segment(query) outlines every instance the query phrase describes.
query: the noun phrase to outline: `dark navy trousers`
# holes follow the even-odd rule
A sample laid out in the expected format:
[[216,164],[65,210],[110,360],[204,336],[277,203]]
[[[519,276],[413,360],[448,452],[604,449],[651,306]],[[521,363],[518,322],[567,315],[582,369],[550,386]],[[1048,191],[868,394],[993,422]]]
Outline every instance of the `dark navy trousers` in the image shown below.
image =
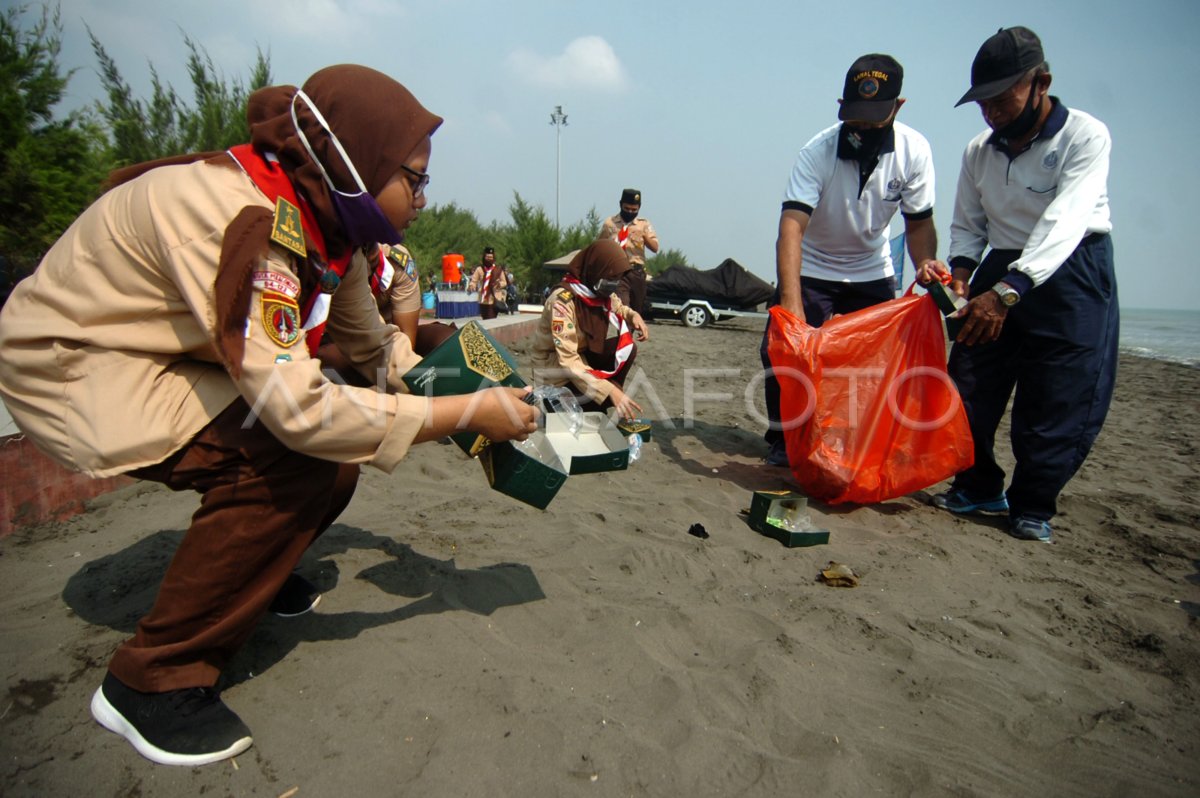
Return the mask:
[[[1004,490],[1005,471],[994,460],[995,433],[1012,396],[1011,443],[1016,464],[1007,493],[1011,517],[1023,516],[1049,521],[1057,512],[1057,496],[1084,461],[1104,422],[1113,394],[1117,364],[1119,313],[1111,237],[1106,234],[1090,234],[1045,283],[1026,292],[1019,303],[1008,311],[999,339],[984,345],[953,345],[947,368],[962,396],[974,439],[975,465],[955,477],[954,486],[977,498],[996,496]],[[977,296],[1002,279],[1020,253],[1012,250],[992,250],[984,260],[971,281],[970,296]]]
[[[889,277],[883,279],[860,282],[844,282],[805,278],[801,279],[801,297],[806,323],[812,327],[819,327],[834,315],[844,314],[863,309],[895,298],[896,285],[895,278]],[[767,346],[771,320],[768,319],[760,346],[760,359],[766,371],[764,387],[766,409],[769,423],[764,438],[771,445],[783,438],[780,405],[780,389],[769,359]],[[779,300],[778,291],[771,305],[777,304]]]

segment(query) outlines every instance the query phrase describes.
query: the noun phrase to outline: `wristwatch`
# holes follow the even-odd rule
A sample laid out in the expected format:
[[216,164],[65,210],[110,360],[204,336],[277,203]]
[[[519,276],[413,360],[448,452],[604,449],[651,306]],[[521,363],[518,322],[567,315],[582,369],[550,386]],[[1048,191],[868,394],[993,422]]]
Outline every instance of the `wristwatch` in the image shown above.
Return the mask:
[[999,295],[1000,301],[1006,308],[1010,308],[1016,305],[1020,301],[1021,297],[1019,292],[1004,282],[997,282],[991,289]]

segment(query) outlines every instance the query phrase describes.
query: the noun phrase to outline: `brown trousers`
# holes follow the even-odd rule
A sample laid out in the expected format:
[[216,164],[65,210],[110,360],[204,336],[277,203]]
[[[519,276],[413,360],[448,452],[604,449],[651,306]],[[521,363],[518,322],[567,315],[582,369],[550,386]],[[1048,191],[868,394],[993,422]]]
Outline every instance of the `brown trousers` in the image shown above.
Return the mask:
[[197,490],[202,501],[165,575],[153,607],[140,621],[134,637],[119,646],[108,668],[124,684],[144,692],[161,692],[189,687],[214,685],[233,653],[245,642],[306,549],[342,512],[355,492],[359,466],[334,463],[294,452],[283,445],[258,420],[248,429],[240,428],[250,409],[240,398],[223,411],[188,444],[161,463],[131,472],[134,477],[160,482],[175,490]]

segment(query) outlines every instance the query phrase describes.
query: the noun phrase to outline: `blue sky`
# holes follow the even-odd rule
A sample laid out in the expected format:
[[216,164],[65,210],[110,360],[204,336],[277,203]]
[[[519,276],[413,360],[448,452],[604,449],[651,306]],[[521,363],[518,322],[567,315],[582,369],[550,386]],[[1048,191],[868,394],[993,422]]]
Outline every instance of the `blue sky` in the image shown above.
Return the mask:
[[[1115,140],[1109,186],[1122,305],[1200,310],[1200,267],[1191,202],[1182,195],[1200,183],[1200,162],[1190,141],[1198,127],[1195,36],[1200,30],[1200,4],[1192,0],[1146,0],[1138,4],[1055,0],[995,2],[920,0],[844,3],[749,0],[602,4],[559,0],[298,0],[63,0],[64,66],[80,68],[70,87],[72,105],[99,99],[99,82],[84,26],[90,26],[139,96],[149,96],[149,65],[188,99],[183,34],[203,45],[227,79],[247,77],[258,47],[269,55],[276,83],[299,83],[323,65],[362,62],[396,77],[446,122],[433,139],[431,203],[454,202],[475,212],[482,222],[507,218],[514,191],[555,215],[568,225],[595,208],[602,215],[615,213],[623,186],[643,190],[643,214],[655,224],[664,246],[679,249],[700,269],[732,257],[767,280],[774,280],[774,244],[782,191],[797,150],[817,131],[834,122],[844,73],[858,54],[889,52],[905,66],[903,121],[923,132],[932,144],[938,178],[935,215],[944,258],[962,147],[984,124],[975,106],[952,107],[968,86],[970,62],[982,41],[1001,26],[1028,25],[1041,35],[1054,77],[1052,93],[1107,123]],[[549,115],[560,104],[569,119],[557,132]],[[561,173],[556,181],[556,133],[561,134]]]

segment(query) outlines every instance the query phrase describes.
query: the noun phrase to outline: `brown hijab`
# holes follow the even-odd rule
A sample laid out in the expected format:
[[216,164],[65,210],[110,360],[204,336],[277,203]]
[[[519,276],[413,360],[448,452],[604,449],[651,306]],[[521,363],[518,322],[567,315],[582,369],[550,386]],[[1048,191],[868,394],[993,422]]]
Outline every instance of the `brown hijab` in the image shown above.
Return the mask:
[[[567,266],[567,274],[576,278],[590,290],[602,279],[617,280],[631,268],[624,251],[616,241],[604,239],[595,242],[580,251]],[[607,308],[585,304],[577,294],[574,298],[577,325],[584,334],[585,357],[593,368],[611,369],[615,357],[616,339],[607,339],[609,324]],[[565,280],[560,285],[565,289],[568,284]]]

